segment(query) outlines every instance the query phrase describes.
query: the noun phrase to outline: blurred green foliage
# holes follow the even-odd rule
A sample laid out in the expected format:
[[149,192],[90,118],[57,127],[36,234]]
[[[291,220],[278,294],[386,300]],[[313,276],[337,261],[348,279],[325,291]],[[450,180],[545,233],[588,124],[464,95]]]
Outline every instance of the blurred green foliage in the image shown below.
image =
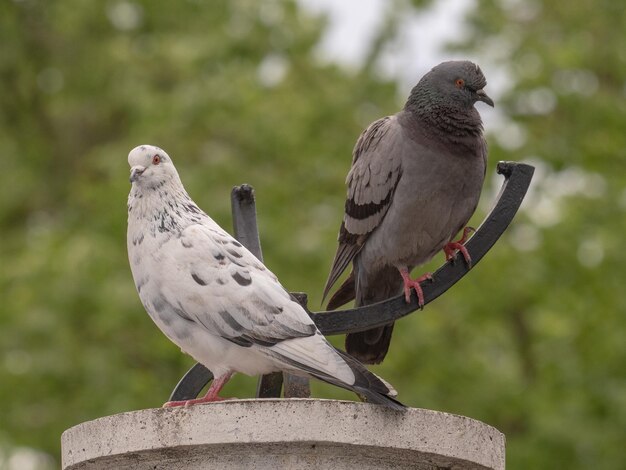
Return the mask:
[[[256,188],[264,260],[288,289],[309,292],[311,307],[316,308],[334,250],[345,194],[343,182],[357,135],[371,120],[396,111],[402,103],[396,83],[381,80],[374,70],[379,54],[404,16],[396,11],[381,29],[362,68],[352,71],[316,60],[315,48],[325,28],[324,20],[304,14],[292,1],[160,1],[0,1],[0,435],[0,449],[26,445],[59,457],[59,434],[70,425],[121,411],[160,406],[192,360],[182,355],[154,326],[139,303],[127,264],[125,242],[128,150],[141,143],[158,144],[171,154],[192,197],[225,228],[231,230],[229,189],[246,181]],[[480,0],[470,15],[468,37],[456,47],[478,58],[488,79],[497,73],[506,86],[490,136],[490,177],[497,160],[529,160],[539,167],[532,194],[505,237],[467,278],[427,309],[399,322],[389,358],[375,370],[394,384],[406,404],[473,416],[506,432],[508,468],[621,469],[626,461],[626,343],[624,339],[626,198],[626,98],[626,12],[619,2],[582,0],[576,5],[546,0],[500,2]],[[253,396],[254,378],[236,377],[224,395]],[[502,180],[493,175],[474,223],[479,223]],[[313,384],[316,396],[354,398],[328,386]],[[409,11],[427,2],[396,3]]]

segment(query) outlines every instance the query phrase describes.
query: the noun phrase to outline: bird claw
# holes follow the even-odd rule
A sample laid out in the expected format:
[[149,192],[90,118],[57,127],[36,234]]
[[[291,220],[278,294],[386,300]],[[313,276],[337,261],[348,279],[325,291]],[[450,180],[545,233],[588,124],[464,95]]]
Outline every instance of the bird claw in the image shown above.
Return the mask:
[[411,289],[415,290],[418,300],[418,307],[422,310],[425,304],[425,301],[423,291],[421,287],[420,282],[427,280],[434,281],[433,277],[431,273],[426,273],[416,279],[411,279],[407,270],[400,270],[400,272],[404,282],[404,289],[405,299],[408,304],[411,300]]
[[446,244],[443,249],[446,257],[446,261],[452,260],[453,265],[456,259],[456,250],[462,254],[464,259],[468,266],[468,268],[471,268],[472,264],[471,256],[464,245],[468,238],[469,233],[477,231],[473,228],[468,226],[464,228],[461,238],[459,240]]
[[456,250],[462,254],[464,259],[470,269],[472,264],[471,257],[468,252],[464,245],[457,242],[451,242],[444,247],[444,251],[446,256],[446,261],[450,261],[454,264],[456,260]]
[[233,373],[231,372],[215,379],[204,397],[187,400],[177,401],[168,401],[161,407],[165,408],[180,407],[178,406],[187,407],[191,405],[200,404],[223,401],[231,398],[223,398],[217,395],[228,380],[229,380]]
[[211,397],[209,398],[205,397],[187,400],[177,401],[169,401],[163,404],[161,408],[188,407],[192,405],[208,403],[218,402],[230,399],[231,398],[224,398],[216,396],[217,397]]

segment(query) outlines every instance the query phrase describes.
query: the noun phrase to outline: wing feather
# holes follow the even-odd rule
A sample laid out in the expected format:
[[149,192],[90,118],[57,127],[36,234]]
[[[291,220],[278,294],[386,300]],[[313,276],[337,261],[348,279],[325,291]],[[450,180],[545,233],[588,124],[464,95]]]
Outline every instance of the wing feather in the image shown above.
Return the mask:
[[394,147],[402,144],[402,129],[395,116],[388,116],[372,123],[360,136],[353,151],[352,167],[346,179],[347,193],[344,215],[338,238],[339,244],[324,290],[323,298],[325,298],[333,286],[360,250],[371,233],[380,225],[392,202],[394,193],[402,173],[400,152],[394,151]]
[[162,302],[169,303],[171,311],[214,334],[243,346],[271,346],[286,340],[314,335],[317,329],[305,311],[294,301],[272,273],[247,250],[226,232],[221,231],[217,234],[202,225],[192,225],[183,231],[179,239],[171,239],[167,252],[176,267],[176,276],[170,276],[170,283],[162,288]]

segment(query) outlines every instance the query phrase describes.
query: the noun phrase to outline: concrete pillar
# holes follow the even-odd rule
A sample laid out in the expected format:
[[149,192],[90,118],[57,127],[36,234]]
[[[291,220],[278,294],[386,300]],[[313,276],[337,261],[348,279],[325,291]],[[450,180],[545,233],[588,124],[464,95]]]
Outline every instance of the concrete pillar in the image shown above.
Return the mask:
[[410,409],[405,413],[391,411],[380,406],[354,402],[311,399],[252,399],[235,400],[171,409],[150,409],[118,414],[83,423],[66,430],[62,436],[63,470],[90,469],[174,470],[179,469],[346,469],[354,470],[379,469],[484,469],[505,470],[505,436],[493,427],[467,417],[420,409]]

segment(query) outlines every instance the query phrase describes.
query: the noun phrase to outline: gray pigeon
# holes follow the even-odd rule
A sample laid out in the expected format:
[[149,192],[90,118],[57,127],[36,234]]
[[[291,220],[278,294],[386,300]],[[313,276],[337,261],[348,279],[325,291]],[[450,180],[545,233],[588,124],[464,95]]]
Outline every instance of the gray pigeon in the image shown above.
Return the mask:
[[[334,309],[354,299],[356,306],[368,305],[404,293],[408,303],[411,289],[415,289],[420,307],[425,303],[419,282],[431,278],[429,273],[412,280],[409,275],[413,268],[426,262],[443,249],[448,260],[460,250],[467,262],[472,262],[463,245],[471,229],[466,227],[460,240],[451,240],[466,225],[476,208],[485,176],[487,151],[481,119],[474,105],[479,100],[493,107],[493,102],[483,90],[487,82],[479,67],[470,61],[449,61],[438,65],[425,75],[413,89],[402,111],[374,122],[360,135],[353,152],[352,167],[346,179],[348,188],[345,212],[338,239],[339,244],[324,292],[324,298],[351,261],[353,266],[351,274],[330,300],[327,309]],[[394,324],[346,335],[346,351],[364,363],[381,363],[388,350]]]
[[313,377],[355,392],[368,401],[399,410],[405,407],[393,398],[394,390],[352,357],[332,347],[321,334],[304,309],[296,302],[267,268],[243,246],[220,227],[192,201],[183,186],[171,159],[161,148],[143,144],[129,153],[131,190],[128,201],[128,223],[127,242],[130,265],[139,296],[148,314],[167,337],[184,351],[213,372],[214,379],[205,397],[181,402],[168,402],[164,406],[176,406],[220,400],[218,393],[234,372],[255,375],[281,371]]

